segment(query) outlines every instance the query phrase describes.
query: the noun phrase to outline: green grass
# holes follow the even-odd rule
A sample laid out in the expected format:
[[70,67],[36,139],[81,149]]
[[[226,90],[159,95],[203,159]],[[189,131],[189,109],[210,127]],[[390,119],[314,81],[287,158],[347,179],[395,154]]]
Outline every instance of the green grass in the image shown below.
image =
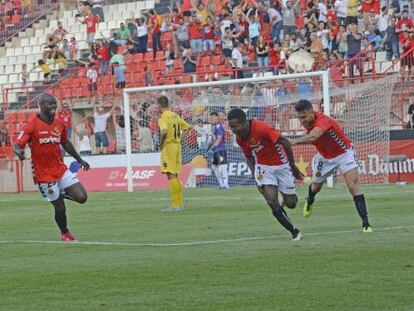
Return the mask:
[[[53,220],[53,213],[48,203],[41,201],[37,193],[20,195],[1,195],[0,201],[0,310],[89,310],[299,310],[414,310],[414,228],[413,187],[378,186],[364,188],[374,233],[370,235],[363,235],[360,229],[360,222],[347,189],[324,189],[317,199],[316,209],[310,219],[303,218],[302,209],[305,188],[300,189],[300,202],[297,208],[289,213],[293,221],[304,232],[304,240],[292,244],[287,233],[275,220],[255,189],[221,192],[213,190],[186,190],[186,211],[179,214],[164,214],[159,211],[168,204],[167,192],[103,193],[91,193],[87,205],[68,204],[69,226],[82,242],[99,242],[130,243],[130,245],[114,244],[102,245],[29,242],[28,241],[57,241],[59,236]],[[162,246],[145,246],[144,243],[166,244]],[[194,242],[187,245],[179,243]]]

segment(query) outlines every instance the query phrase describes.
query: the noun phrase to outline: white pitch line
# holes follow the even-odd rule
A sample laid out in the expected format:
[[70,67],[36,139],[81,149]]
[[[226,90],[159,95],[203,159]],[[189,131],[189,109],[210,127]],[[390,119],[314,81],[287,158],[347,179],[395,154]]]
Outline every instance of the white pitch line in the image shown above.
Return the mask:
[[[237,242],[261,240],[280,238],[280,235],[271,235],[267,236],[247,237],[242,238],[226,239],[215,240],[197,241],[186,242],[168,243],[154,243],[150,242],[146,243],[122,242],[113,242],[83,241],[74,242],[50,241],[22,240],[0,240],[0,244],[46,244],[69,245],[86,245],[109,246],[130,246],[147,247],[145,246],[154,247],[165,247],[188,246],[193,246],[209,244],[232,243]],[[357,233],[362,231],[360,230],[345,230],[341,231],[318,232],[314,233],[305,233],[304,236],[341,235],[339,234]],[[410,226],[384,227],[382,228],[374,228],[374,231],[383,231],[407,229],[414,228],[414,224]]]

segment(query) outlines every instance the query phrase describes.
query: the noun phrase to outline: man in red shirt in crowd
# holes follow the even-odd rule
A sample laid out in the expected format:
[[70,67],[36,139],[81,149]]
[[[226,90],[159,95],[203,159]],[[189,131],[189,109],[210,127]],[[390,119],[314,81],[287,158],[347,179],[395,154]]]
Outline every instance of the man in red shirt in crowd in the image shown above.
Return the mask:
[[[275,129],[271,127],[265,122],[257,120],[247,120],[245,112],[240,109],[234,109],[228,113],[228,123],[231,130],[237,137],[237,142],[246,157],[246,161],[250,169],[253,173],[259,190],[272,210],[274,216],[282,226],[290,232],[292,236],[292,241],[299,241],[302,236],[299,230],[294,226],[283,208],[283,204],[292,209],[296,206],[298,200],[294,181],[295,177],[300,180],[303,176],[295,164],[292,150],[289,141],[285,138]],[[284,203],[279,203],[278,196],[278,190],[282,195]]]
[[399,33],[399,38],[401,42],[401,39],[404,35],[405,32],[413,32],[414,28],[414,24],[412,20],[408,18],[408,12],[407,10],[403,10],[402,14],[402,18],[398,20],[398,21],[396,24],[396,32]]
[[[403,79],[406,78],[405,71],[406,68],[408,68],[408,77],[410,77],[414,59],[413,56],[414,40],[414,36],[413,32],[405,31],[407,32],[401,32],[399,37],[400,45],[401,45],[403,49],[402,53],[401,64],[400,73]],[[408,52],[411,50],[410,54]]]
[[103,42],[99,44],[99,48],[96,52],[99,60],[100,72],[101,75],[106,75],[108,74],[108,70],[110,58],[110,55],[109,46]]
[[201,23],[199,19],[195,17],[190,18],[190,23],[188,29],[191,46],[192,51],[197,55],[202,52],[203,46],[202,32]]
[[89,10],[88,15],[88,16],[81,21],[79,21],[83,24],[86,24],[87,36],[87,41],[90,47],[93,42],[94,42],[96,30],[96,26],[99,22],[99,16],[97,15],[95,16],[93,15],[91,10]]
[[71,139],[72,129],[72,113],[67,103],[63,103],[61,108],[56,114],[56,119],[60,121],[65,127],[69,141]]
[[66,242],[77,241],[68,228],[64,198],[72,200],[82,204],[86,202],[87,198],[87,193],[78,179],[64,164],[60,147],[62,146],[67,153],[77,160],[79,166],[86,170],[89,170],[89,164],[81,158],[68,138],[65,127],[55,116],[57,105],[56,99],[52,95],[46,94],[42,94],[39,100],[40,113],[23,127],[13,148],[14,152],[22,162],[25,158],[24,149],[27,143],[31,150],[31,154],[33,170],[33,177],[44,199],[50,202],[54,206],[55,212],[55,220],[61,232],[61,240]]
[[366,233],[372,232],[368,219],[366,205],[364,196],[358,186],[359,174],[358,169],[359,165],[351,140],[345,135],[343,130],[339,124],[332,118],[320,112],[315,112],[311,102],[307,100],[300,100],[295,106],[298,119],[307,131],[306,135],[291,141],[292,145],[305,144],[314,144],[318,152],[312,160],[312,183],[309,187],[307,200],[303,212],[305,217],[309,217],[311,213],[316,194],[320,191],[326,178],[338,167],[344,176],[348,188],[353,198],[358,213],[362,221],[363,232]]
[[149,25],[149,31],[152,35],[152,41],[154,57],[155,59],[157,49],[162,51],[161,38],[161,30],[162,18],[154,9],[150,9],[149,12],[150,16],[149,21],[148,27]]

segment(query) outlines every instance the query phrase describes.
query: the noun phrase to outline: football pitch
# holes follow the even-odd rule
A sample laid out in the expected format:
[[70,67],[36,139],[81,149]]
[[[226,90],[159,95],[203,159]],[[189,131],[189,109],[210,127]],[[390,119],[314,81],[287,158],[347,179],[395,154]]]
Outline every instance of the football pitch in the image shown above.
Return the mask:
[[391,185],[364,187],[373,234],[362,234],[360,222],[351,197],[345,188],[324,189],[318,196],[312,217],[306,220],[301,214],[307,187],[299,187],[300,202],[295,210],[288,210],[291,219],[303,232],[304,240],[291,243],[289,234],[276,221],[255,188],[237,189],[226,192],[211,189],[185,190],[185,200],[187,210],[179,213],[162,213],[161,209],[169,205],[167,191],[156,191],[125,193],[91,193],[85,206],[68,202],[69,227],[81,242],[71,244],[60,242],[51,207],[48,203],[41,200],[38,193],[0,196],[0,310],[75,310],[266,310],[376,310],[414,310],[414,186],[401,187]]

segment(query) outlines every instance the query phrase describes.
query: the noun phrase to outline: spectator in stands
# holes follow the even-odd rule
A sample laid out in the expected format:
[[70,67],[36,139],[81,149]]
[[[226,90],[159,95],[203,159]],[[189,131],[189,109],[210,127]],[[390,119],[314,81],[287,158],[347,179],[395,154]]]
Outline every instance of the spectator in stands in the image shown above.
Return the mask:
[[96,53],[98,57],[100,70],[100,75],[107,75],[108,73],[108,69],[110,58],[109,48],[107,44],[101,41],[99,42],[98,43],[98,49]]
[[385,35],[383,41],[384,50],[386,50],[386,54],[387,60],[391,60],[394,55],[394,58],[399,58],[400,53],[398,52],[400,51],[399,46],[398,34],[396,31],[396,19],[394,18],[390,18],[390,23],[385,32]]
[[94,41],[95,40],[96,26],[99,22],[99,16],[93,15],[93,14],[91,10],[88,12],[88,16],[82,20],[78,20],[83,24],[86,24],[87,36],[87,41],[90,46]]
[[122,21],[122,23],[120,23],[120,29],[118,34],[119,34],[120,45],[126,45],[131,36],[131,32],[130,32],[129,28],[125,27],[125,25]]
[[69,34],[68,31],[63,28],[63,26],[62,22],[58,22],[58,29],[55,30],[53,34],[57,42],[62,41],[67,34]]
[[[350,25],[347,37],[347,42],[348,50],[347,55],[348,59],[354,58],[361,50],[361,43],[362,37],[361,33],[358,32],[358,26],[355,24],[351,24],[353,25]],[[359,58],[360,59],[355,59],[351,60],[348,64],[349,76],[352,78],[354,75],[354,67],[356,66],[358,70],[361,77],[363,76],[363,63],[361,59]]]
[[249,44],[252,44],[256,49],[258,39],[260,34],[260,24],[258,16],[259,11],[256,7],[255,12],[254,14],[253,12],[253,8],[250,8],[247,13],[244,17],[245,20],[248,24],[249,40]]
[[315,32],[312,32],[310,36],[311,44],[310,51],[315,61],[319,61],[323,59],[323,54],[324,54],[323,50],[323,46],[322,43]]
[[186,50],[185,50],[183,54],[182,61],[183,63],[184,73],[189,73],[196,72],[197,56],[192,53],[192,49],[190,48]]
[[143,53],[147,52],[148,38],[148,31],[147,26],[145,22],[145,18],[143,15],[143,17],[136,19],[136,29],[137,27],[136,35],[138,43],[138,52]]
[[29,78],[29,73],[27,71],[27,66],[26,64],[22,64],[22,68],[20,76],[20,79],[22,83],[22,86],[25,87]]
[[103,0],[92,0],[92,11],[93,15],[98,16],[99,18],[99,22],[103,22],[105,21],[104,16],[103,6],[104,2]]
[[68,67],[68,65],[65,57],[62,52],[57,52],[57,57],[56,62],[58,70],[60,77],[62,77],[64,76],[66,71]]
[[78,134],[79,142],[79,155],[82,156],[88,156],[92,154],[92,151],[90,142],[89,135],[85,134]]
[[206,22],[203,26],[203,51],[209,54],[214,54],[215,48],[215,25],[213,20],[212,20],[211,16],[207,16],[207,18]]
[[412,103],[411,103],[408,108],[408,116],[409,120],[408,121],[408,125],[410,129],[414,129],[414,104]]
[[347,0],[347,16],[346,25],[350,25],[353,24],[358,25],[358,12],[359,0]]
[[123,66],[125,65],[125,61],[123,56],[120,52],[118,48],[116,48],[115,55],[112,56],[110,60],[110,63],[113,64],[116,62],[121,66]]
[[55,53],[58,51],[58,46],[52,34],[47,36],[48,40],[46,44],[45,43],[44,51],[42,57],[43,61],[45,61],[49,58],[53,58],[55,57]]
[[259,67],[263,67],[268,66],[269,62],[269,48],[263,37],[264,36],[259,36],[257,45],[256,50],[257,59],[258,65]]
[[125,81],[126,83],[125,74],[125,66],[121,66],[118,62],[114,62],[113,64],[113,68],[116,80],[116,86],[118,89],[122,89],[125,88]]
[[62,53],[63,53],[64,57],[68,60],[71,59],[70,52],[70,47],[69,43],[67,39],[63,39],[62,45],[59,51]]
[[51,82],[50,78],[51,79],[50,75],[52,71],[52,70],[48,64],[47,64],[42,60],[38,60],[38,65],[32,69],[29,73],[29,74],[34,70],[37,68],[40,68],[43,73],[44,77],[44,82],[45,84],[49,84]]
[[103,106],[96,106],[95,111],[93,116],[94,120],[95,145],[97,149],[98,154],[107,154],[107,148],[109,145],[109,141],[106,132],[107,125],[107,121],[112,114],[116,107],[117,106],[113,105],[109,112],[105,113]]
[[94,64],[90,64],[88,65],[88,69],[86,75],[86,76],[88,79],[89,101],[92,97],[94,101],[95,99],[96,101],[97,92],[98,78],[98,74]]
[[[407,32],[403,33],[403,37],[400,39],[402,44],[402,55],[400,73],[403,80],[407,78],[410,79],[411,75],[412,68],[414,64],[413,53],[408,51],[412,51],[414,47],[414,36],[413,32],[405,31]],[[408,69],[408,73],[406,76],[406,67]]]
[[347,38],[348,34],[344,26],[340,25],[339,30],[336,36],[337,48],[337,50],[340,56],[344,59],[347,54],[348,49],[347,42]]
[[168,75],[170,72],[173,73],[174,67],[175,52],[173,48],[169,42],[168,42],[166,46],[164,58],[166,62],[165,73],[165,75]]
[[282,0],[278,0],[282,8],[282,10],[283,30],[284,34],[290,34],[296,31],[295,30],[296,26],[296,22],[295,18],[299,11],[298,9],[298,5],[300,1],[301,0],[297,0],[292,6],[292,1],[288,0],[286,3]]
[[152,36],[153,48],[154,58],[156,55],[156,51],[158,50],[162,50],[161,37],[161,33],[160,28],[162,24],[162,18],[154,9],[150,9],[149,12],[150,16],[148,24],[149,30]]
[[72,37],[70,41],[70,56],[71,60],[78,60],[78,52],[79,50],[77,42],[75,38],[76,37]]
[[[116,152],[119,153],[125,153],[126,149],[125,127],[125,123],[124,118],[120,109],[116,109],[112,117],[114,129],[115,130],[116,148]],[[132,127],[131,129],[131,133],[133,131]]]
[[[382,37],[384,37],[389,24],[392,16],[388,7],[389,6],[383,6],[380,14],[378,17],[377,27],[380,32]],[[394,25],[395,27],[395,22]]]
[[222,47],[222,52],[224,56],[225,60],[225,64],[226,66],[230,64],[231,62],[233,46],[233,40],[237,37],[231,29],[230,27],[226,27],[221,39]]
[[243,71],[238,69],[242,69],[243,67],[243,59],[242,55],[240,51],[240,43],[237,41],[235,41],[233,45],[232,56],[231,54],[232,62],[232,67],[234,70],[234,77],[240,79],[244,78]]
[[203,48],[202,29],[202,27],[201,22],[198,17],[191,17],[188,29],[189,37],[191,45],[191,50],[197,55],[202,52]]
[[185,21],[183,17],[179,17],[179,21],[177,25],[175,25],[177,30],[177,34],[178,44],[179,50],[182,50],[190,48],[189,34],[188,27],[189,27],[189,23]]
[[143,153],[144,152],[150,152],[154,151],[154,144],[151,131],[149,127],[148,128],[149,124],[143,120],[140,120],[139,123],[140,129],[139,127],[138,142],[139,148],[139,152]]
[[269,2],[265,2],[265,4],[264,8],[268,15],[270,24],[272,27],[271,33],[271,37],[272,41],[276,42],[280,42],[280,35],[282,27],[282,22],[283,24],[281,13],[273,7],[272,6],[271,7]]
[[151,86],[155,85],[154,82],[153,76],[150,63],[148,66],[144,68],[144,86]]
[[339,25],[344,26],[346,25],[347,21],[346,22],[348,6],[348,1],[346,0],[335,0],[334,5],[334,10],[335,10]]
[[2,124],[1,128],[0,126],[0,147],[6,147],[4,146],[9,145],[8,140],[8,136],[9,138],[7,127],[6,128],[5,124]]
[[56,117],[65,127],[69,140],[71,139],[72,131],[72,108],[68,103],[64,102],[59,109],[56,114]]

